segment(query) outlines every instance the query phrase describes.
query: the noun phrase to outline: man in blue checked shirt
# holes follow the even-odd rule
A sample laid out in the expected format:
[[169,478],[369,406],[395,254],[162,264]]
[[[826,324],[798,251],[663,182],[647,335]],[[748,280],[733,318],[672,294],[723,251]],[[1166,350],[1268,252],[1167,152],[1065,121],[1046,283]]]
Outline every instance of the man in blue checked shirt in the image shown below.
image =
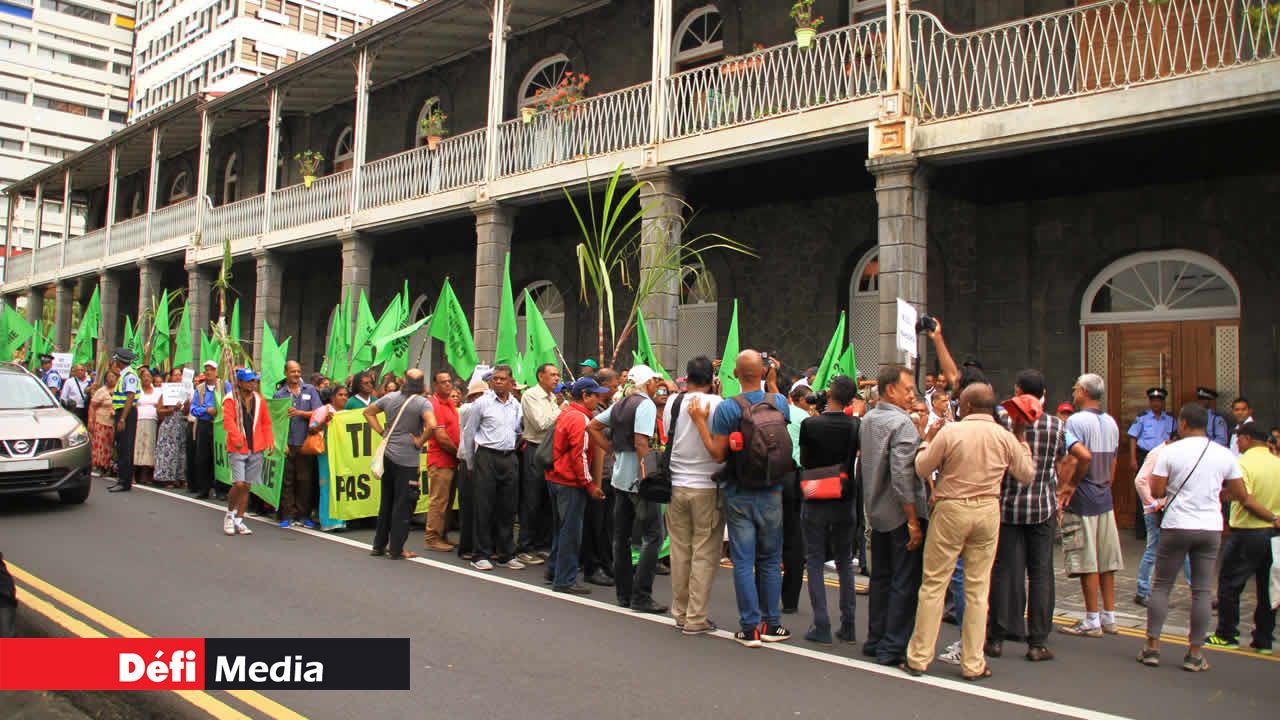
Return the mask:
[[[1168,393],[1164,387],[1151,387],[1146,392],[1149,403],[1149,409],[1138,415],[1126,434],[1131,438],[1129,449],[1131,466],[1136,474],[1143,464],[1149,452],[1163,443],[1176,431],[1176,420],[1165,411],[1165,402]],[[1143,503],[1139,501],[1136,505],[1135,533],[1138,539],[1146,538]]]

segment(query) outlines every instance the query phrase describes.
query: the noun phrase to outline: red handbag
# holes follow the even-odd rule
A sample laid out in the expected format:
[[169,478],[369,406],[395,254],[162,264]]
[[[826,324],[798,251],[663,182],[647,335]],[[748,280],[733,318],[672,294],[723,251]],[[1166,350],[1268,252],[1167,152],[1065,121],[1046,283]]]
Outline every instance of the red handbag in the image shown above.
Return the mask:
[[833,465],[801,471],[800,485],[804,500],[842,500],[845,483],[849,479],[844,465]]

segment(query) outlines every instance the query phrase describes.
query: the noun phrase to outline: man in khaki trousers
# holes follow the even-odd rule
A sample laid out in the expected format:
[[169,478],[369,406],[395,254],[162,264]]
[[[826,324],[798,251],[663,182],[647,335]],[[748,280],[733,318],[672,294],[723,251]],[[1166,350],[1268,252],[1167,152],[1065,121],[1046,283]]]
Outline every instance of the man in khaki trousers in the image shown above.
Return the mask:
[[929,528],[925,543],[923,581],[919,592],[916,620],[903,668],[912,675],[922,674],[934,657],[946,591],[959,556],[964,558],[966,604],[962,632],[962,672],[966,680],[977,680],[991,675],[983,654],[988,613],[988,597],[1000,526],[999,501],[1003,477],[1007,473],[1022,485],[1033,481],[1035,468],[1029,447],[1024,438],[1024,419],[1016,418],[1011,432],[994,421],[995,396],[991,386],[979,383],[968,386],[960,397],[961,422],[936,425],[927,436],[916,459],[916,472],[927,479],[937,470]]

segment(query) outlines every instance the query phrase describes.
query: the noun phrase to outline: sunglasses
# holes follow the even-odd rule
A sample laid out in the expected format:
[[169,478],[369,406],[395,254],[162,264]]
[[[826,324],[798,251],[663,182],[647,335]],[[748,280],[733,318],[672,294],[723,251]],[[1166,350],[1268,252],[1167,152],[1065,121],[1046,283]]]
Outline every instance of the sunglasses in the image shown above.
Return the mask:
[[669,395],[669,391],[664,390],[660,390],[656,392],[657,397],[658,396],[667,396]]

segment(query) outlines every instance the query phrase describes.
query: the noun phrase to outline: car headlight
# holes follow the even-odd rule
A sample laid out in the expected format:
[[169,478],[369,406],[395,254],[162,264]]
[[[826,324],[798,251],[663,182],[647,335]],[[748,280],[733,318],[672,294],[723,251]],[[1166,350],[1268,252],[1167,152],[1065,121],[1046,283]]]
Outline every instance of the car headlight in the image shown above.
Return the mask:
[[79,425],[71,433],[64,438],[64,447],[69,448],[76,448],[89,442],[90,438],[88,431],[83,425]]

